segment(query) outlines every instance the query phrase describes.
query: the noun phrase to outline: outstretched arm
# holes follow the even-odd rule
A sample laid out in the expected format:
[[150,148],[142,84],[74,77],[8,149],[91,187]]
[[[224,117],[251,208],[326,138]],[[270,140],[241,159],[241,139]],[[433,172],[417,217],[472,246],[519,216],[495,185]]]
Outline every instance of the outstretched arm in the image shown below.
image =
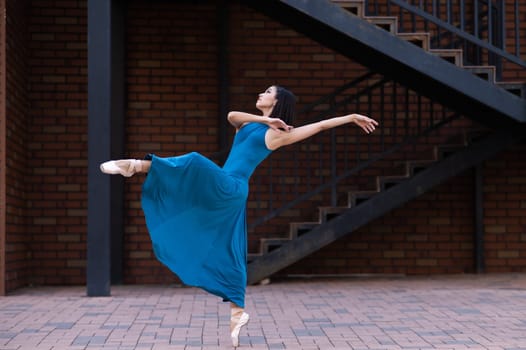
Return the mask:
[[367,133],[373,132],[378,124],[374,119],[358,114],[350,114],[339,117],[335,117],[317,122],[305,125],[297,128],[291,129],[287,132],[276,130],[270,130],[267,132],[265,141],[268,148],[272,150],[301,141],[314,135],[322,131],[326,130],[349,123],[354,123],[362,128]]
[[276,130],[288,130],[293,127],[289,126],[279,118],[274,118],[242,112],[234,111],[228,112],[228,122],[232,125],[238,130],[246,123],[255,122],[263,123],[268,125],[271,129]]

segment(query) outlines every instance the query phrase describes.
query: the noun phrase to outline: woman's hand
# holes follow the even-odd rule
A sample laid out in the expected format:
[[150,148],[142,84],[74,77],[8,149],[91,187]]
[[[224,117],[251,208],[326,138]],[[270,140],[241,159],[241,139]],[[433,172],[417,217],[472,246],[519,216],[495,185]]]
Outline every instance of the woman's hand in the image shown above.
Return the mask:
[[272,129],[278,131],[290,131],[293,127],[288,125],[282,120],[278,118],[268,118],[267,122],[265,123]]
[[351,114],[351,119],[354,123],[362,128],[368,134],[374,131],[376,126],[378,126],[378,121],[377,123],[374,119],[358,114]]

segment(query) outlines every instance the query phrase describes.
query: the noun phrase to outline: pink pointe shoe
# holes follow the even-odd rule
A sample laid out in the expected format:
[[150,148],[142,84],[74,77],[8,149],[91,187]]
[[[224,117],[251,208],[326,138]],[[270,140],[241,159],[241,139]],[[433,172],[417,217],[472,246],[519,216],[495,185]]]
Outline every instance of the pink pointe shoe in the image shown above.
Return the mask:
[[237,322],[235,324],[231,332],[231,337],[233,346],[236,348],[239,346],[239,335],[241,328],[247,324],[249,320],[249,314],[243,312],[241,316]]
[[136,173],[141,171],[142,165],[140,160],[134,159],[123,159],[121,160],[114,160],[105,162],[100,165],[100,168],[103,173],[112,175],[119,174],[125,177],[130,177]]

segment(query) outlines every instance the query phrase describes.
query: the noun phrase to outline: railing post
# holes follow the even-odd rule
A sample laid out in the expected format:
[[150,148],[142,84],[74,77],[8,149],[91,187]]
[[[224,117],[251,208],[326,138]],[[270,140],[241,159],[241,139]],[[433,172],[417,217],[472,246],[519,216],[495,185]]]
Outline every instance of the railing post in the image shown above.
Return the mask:
[[476,273],[481,273],[485,272],[484,249],[484,226],[483,222],[484,218],[483,213],[483,174],[482,165],[480,164],[475,167],[475,213],[475,234],[474,238],[475,244],[475,267]]
[[337,186],[336,182],[337,174],[336,175],[337,170],[336,161],[337,163],[336,154],[336,141],[335,130],[331,128],[331,179],[332,183],[331,190],[331,204],[333,207],[337,206]]

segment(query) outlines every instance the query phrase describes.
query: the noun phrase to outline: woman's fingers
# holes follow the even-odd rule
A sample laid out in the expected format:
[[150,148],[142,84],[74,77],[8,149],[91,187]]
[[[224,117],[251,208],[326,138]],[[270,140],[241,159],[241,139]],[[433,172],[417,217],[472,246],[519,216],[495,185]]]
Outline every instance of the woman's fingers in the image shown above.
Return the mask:
[[370,133],[374,131],[375,129],[375,125],[377,125],[379,124],[375,121],[371,119],[365,121],[364,125],[362,125],[362,128],[368,133]]

